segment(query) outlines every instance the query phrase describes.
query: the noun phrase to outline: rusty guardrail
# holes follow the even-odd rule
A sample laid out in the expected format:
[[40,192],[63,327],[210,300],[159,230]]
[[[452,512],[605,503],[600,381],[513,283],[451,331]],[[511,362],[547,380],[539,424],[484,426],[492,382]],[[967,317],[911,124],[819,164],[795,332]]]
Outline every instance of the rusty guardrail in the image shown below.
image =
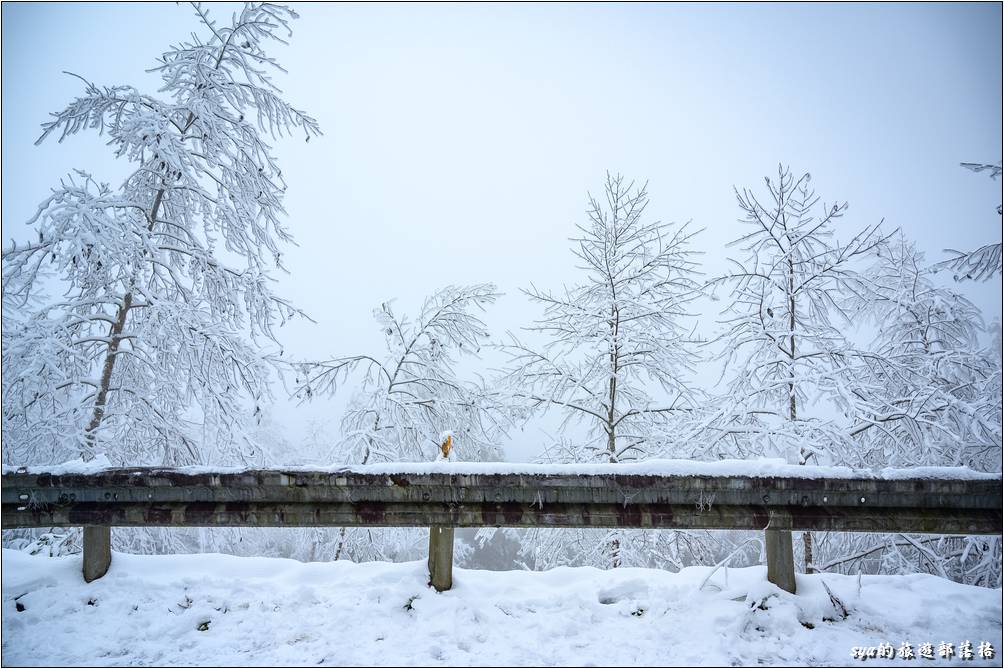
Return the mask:
[[[768,578],[793,592],[795,575],[790,560],[790,535],[783,531],[809,530],[957,534],[1002,534],[1002,483],[1000,475],[975,475],[970,478],[881,478],[869,473],[813,477],[813,468],[802,468],[804,476],[620,473],[617,465],[585,473],[540,472],[499,474],[497,466],[466,463],[462,469],[390,466],[321,471],[280,470],[216,471],[152,468],[120,468],[88,473],[54,473],[23,469],[2,474],[2,528],[84,526],[84,575],[90,580],[106,572],[111,558],[108,528],[119,526],[241,526],[264,527],[292,526],[519,527],[594,527],[767,530]],[[437,550],[430,564],[436,586],[450,583],[449,550]]]

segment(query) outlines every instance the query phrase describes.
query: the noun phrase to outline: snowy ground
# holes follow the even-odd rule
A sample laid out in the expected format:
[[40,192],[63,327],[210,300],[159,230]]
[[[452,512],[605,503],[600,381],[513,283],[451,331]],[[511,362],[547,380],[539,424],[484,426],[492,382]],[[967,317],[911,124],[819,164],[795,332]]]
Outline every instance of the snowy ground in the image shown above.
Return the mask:
[[[958,585],[932,576],[865,576],[860,580],[836,575],[798,577],[799,596],[791,596],[765,583],[764,567],[719,570],[699,589],[710,568],[690,568],[678,574],[646,569],[563,568],[543,573],[455,570],[455,589],[440,594],[427,587],[423,563],[301,563],[291,560],[214,555],[140,556],[116,553],[108,576],[86,585],[80,575],[80,557],[49,558],[4,549],[2,593],[3,665],[752,665],[761,664],[808,665],[1001,666],[1002,591]],[[852,648],[890,644],[897,650],[908,641],[916,654],[921,643],[932,642],[936,659],[852,660]],[[976,652],[981,641],[990,641],[995,651],[994,659],[961,660],[958,647],[967,639]],[[851,609],[847,618],[841,618],[821,582]],[[936,654],[941,641],[953,643],[957,655],[947,661]]]

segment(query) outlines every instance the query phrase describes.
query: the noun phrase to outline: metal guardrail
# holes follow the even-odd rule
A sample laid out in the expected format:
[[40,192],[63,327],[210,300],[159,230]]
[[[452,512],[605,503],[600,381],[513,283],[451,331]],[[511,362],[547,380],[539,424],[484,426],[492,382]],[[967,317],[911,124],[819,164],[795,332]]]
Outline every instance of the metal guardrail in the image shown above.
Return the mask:
[[[659,475],[619,473],[555,474],[408,472],[404,466],[398,473],[371,473],[360,470],[310,471],[271,470],[200,472],[155,468],[108,469],[92,473],[51,473],[22,470],[2,475],[2,528],[85,526],[85,577],[104,574],[111,559],[107,528],[118,526],[239,526],[262,527],[296,526],[477,527],[594,527],[768,530],[768,569],[779,586],[794,590],[793,569],[776,553],[790,549],[776,543],[783,531],[806,530],[956,534],[1002,534],[1002,478],[823,478],[772,476]],[[441,556],[447,551],[430,549]]]

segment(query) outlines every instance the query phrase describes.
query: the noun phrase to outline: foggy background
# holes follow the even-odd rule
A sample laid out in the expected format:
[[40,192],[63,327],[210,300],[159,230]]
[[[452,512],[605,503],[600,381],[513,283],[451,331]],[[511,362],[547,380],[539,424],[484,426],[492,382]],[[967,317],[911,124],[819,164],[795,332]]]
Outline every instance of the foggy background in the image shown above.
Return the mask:
[[[760,189],[782,161],[797,174],[808,171],[823,202],[849,201],[851,207],[837,229],[841,239],[883,218],[887,232],[899,226],[934,263],[946,248],[968,250],[1001,239],[1001,183],[959,167],[960,162],[997,162],[1001,157],[1001,4],[950,4],[594,5],[300,5],[289,46],[271,49],[288,74],[274,78],[287,100],[317,118],[325,134],[306,143],[300,135],[274,143],[287,184],[287,224],[300,246],[286,249],[287,276],[276,273],[278,291],[317,321],[293,321],[278,332],[289,358],[320,358],[383,350],[371,310],[392,297],[398,313],[415,313],[425,297],[443,285],[493,281],[505,295],[485,316],[495,337],[528,324],[539,312],[518,290],[525,287],[556,288],[579,281],[568,239],[585,220],[587,190],[600,195],[606,169],[649,184],[649,217],[706,228],[694,243],[709,277],[724,268],[725,244],[741,233],[732,186]],[[130,171],[93,132],[35,147],[41,123],[82,91],[82,82],[61,72],[69,70],[101,85],[130,84],[154,94],[159,78],[146,72],[164,49],[199,28],[191,8],[172,4],[5,4],[2,9],[2,215],[4,244],[27,237],[23,224],[60,178],[79,167],[114,185]],[[298,408],[278,386],[273,418],[292,444],[304,438],[311,423],[335,430],[347,395]],[[544,420],[512,435],[506,457],[526,461],[537,456],[553,421]],[[958,286],[983,312],[987,322],[1001,318],[1000,278]],[[717,311],[701,312],[698,332],[711,336]],[[212,4],[210,10],[222,20],[231,7]],[[701,371],[706,386],[717,380],[717,370]]]

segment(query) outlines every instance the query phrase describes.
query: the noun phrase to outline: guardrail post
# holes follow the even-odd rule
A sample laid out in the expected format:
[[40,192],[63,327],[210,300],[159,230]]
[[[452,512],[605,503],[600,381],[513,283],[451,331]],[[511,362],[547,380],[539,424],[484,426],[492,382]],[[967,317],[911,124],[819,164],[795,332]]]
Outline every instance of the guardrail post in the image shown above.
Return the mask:
[[767,564],[767,580],[786,591],[794,594],[796,589],[792,540],[791,532],[786,530],[764,529]]
[[83,531],[83,577],[86,582],[91,582],[101,577],[108,571],[111,560],[111,527],[105,526],[84,526]]
[[452,563],[454,539],[454,527],[431,527],[429,538],[429,554],[428,563],[430,578],[430,584],[439,592],[449,590],[452,586]]

